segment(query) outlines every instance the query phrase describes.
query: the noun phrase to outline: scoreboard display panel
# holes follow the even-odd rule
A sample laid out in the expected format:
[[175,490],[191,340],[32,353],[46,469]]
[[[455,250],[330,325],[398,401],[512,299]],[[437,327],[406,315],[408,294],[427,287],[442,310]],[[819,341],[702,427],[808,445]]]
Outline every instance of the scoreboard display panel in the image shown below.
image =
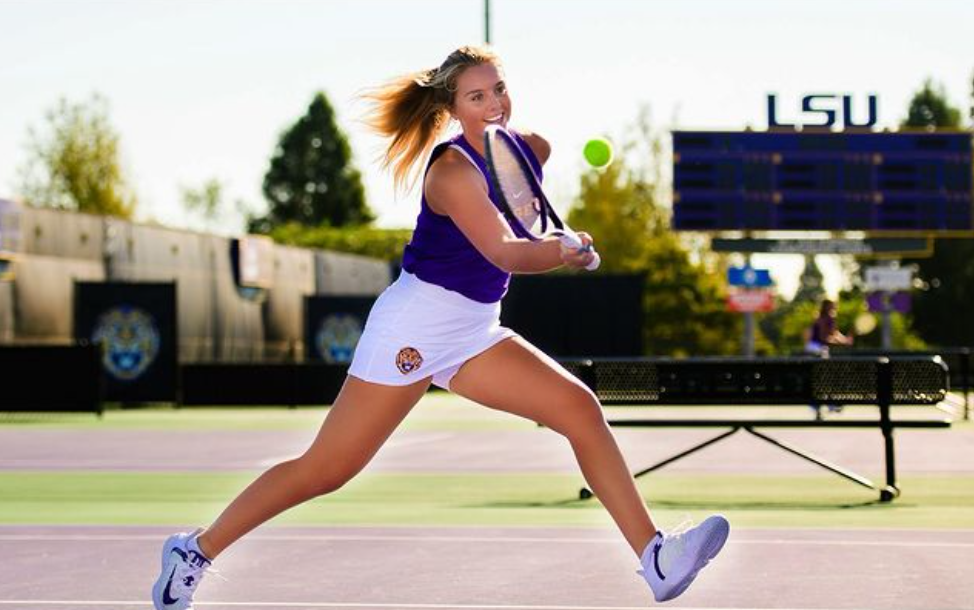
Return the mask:
[[769,230],[782,231],[845,231],[942,233],[974,231],[974,199],[972,195],[972,135],[966,132],[720,132],[678,131],[673,133],[674,168],[673,229],[693,231]]

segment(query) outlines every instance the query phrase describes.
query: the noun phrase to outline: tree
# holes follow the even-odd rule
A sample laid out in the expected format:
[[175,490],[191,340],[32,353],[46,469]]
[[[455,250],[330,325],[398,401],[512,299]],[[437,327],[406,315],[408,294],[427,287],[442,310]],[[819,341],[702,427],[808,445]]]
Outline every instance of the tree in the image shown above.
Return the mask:
[[818,265],[814,255],[805,255],[805,264],[800,279],[799,287],[793,299],[796,302],[805,302],[818,303],[827,296],[824,287],[824,277]]
[[[741,325],[738,317],[725,311],[721,282],[723,267],[708,269],[705,262],[693,264],[690,252],[670,229],[666,210],[660,205],[661,193],[662,144],[660,138],[654,134],[644,110],[637,121],[634,140],[624,143],[622,152],[610,166],[600,170],[590,170],[582,176],[580,193],[569,214],[569,223],[592,234],[603,260],[599,273],[637,273],[645,276],[644,309],[644,347],[652,355],[730,354],[738,350]],[[626,162],[629,157],[650,158],[648,166],[633,166]]]
[[[903,261],[918,265],[920,279],[925,289],[915,292],[913,307],[913,326],[926,342],[943,346],[974,346],[974,317],[958,314],[968,310],[974,300],[974,267],[970,263],[974,258],[974,239],[962,238],[944,238],[934,240],[934,255],[928,258]],[[942,87],[935,90],[928,80],[910,103],[910,112],[903,126],[908,127],[960,128],[960,111],[950,106]]]
[[[800,277],[799,286],[793,298],[789,302],[779,295],[776,299],[774,310],[761,316],[758,323],[762,333],[769,343],[768,353],[788,355],[802,352],[805,340],[803,336],[817,315],[821,301],[826,297],[823,281],[823,276],[814,255],[805,255],[805,264]],[[842,311],[840,303],[840,315]]]
[[401,259],[404,247],[411,239],[413,229],[383,229],[366,225],[342,228],[326,226],[310,227],[296,223],[289,223],[275,228],[269,233],[275,242],[301,247],[328,250],[362,255],[385,260],[397,264]]
[[337,227],[370,223],[375,218],[367,207],[360,172],[351,165],[351,149],[345,136],[336,125],[334,112],[324,93],[319,92],[314,97],[305,115],[283,133],[271,159],[263,184],[263,193],[269,205],[267,216],[250,220],[251,230],[268,233],[275,227],[291,222],[314,226],[324,224]]
[[209,230],[216,228],[223,213],[223,195],[224,189],[222,184],[217,178],[212,178],[205,181],[197,188],[182,186],[180,190],[183,204],[187,211],[202,218],[204,226]]
[[960,128],[960,110],[951,106],[947,100],[945,90],[942,85],[935,87],[932,81],[928,79],[920,90],[914,94],[909,106],[907,118],[902,123],[902,127],[923,128],[940,128],[945,127]]
[[119,136],[110,123],[108,116],[108,104],[103,97],[95,94],[86,102],[74,104],[63,98],[45,115],[46,123],[44,130],[30,129],[27,146],[28,159],[20,171],[19,191],[26,202],[35,205],[130,218],[136,206],[136,197],[124,176],[119,157]]

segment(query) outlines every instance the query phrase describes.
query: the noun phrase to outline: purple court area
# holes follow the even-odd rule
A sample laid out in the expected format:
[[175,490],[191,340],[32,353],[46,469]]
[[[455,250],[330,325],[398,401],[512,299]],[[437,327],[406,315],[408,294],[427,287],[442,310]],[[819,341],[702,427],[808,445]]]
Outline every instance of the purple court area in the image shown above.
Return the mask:
[[[633,610],[653,605],[649,592],[634,571],[637,562],[616,532],[600,529],[450,527],[446,528],[301,528],[261,528],[222,556],[217,566],[227,581],[210,575],[199,595],[199,608],[301,608],[358,609]],[[743,529],[734,532],[719,560],[706,569],[688,593],[665,606],[672,608],[864,609],[969,608],[974,597],[974,581],[964,575],[974,551],[974,531]],[[77,610],[95,607],[121,610],[149,608],[148,592],[159,565],[158,548],[169,527],[0,527],[0,545],[6,564],[0,584],[0,609]]]
[[[303,452],[317,433],[316,424],[305,430],[232,430],[60,429],[0,427],[0,470],[207,471],[259,471]],[[549,472],[576,473],[578,469],[567,441],[551,430],[529,427],[512,430],[398,430],[367,467],[370,472]],[[791,473],[824,474],[821,469],[745,434],[741,433],[666,467],[664,472]],[[974,430],[966,428],[952,431],[903,429],[896,432],[897,466],[899,473],[973,473]],[[767,430],[771,436],[807,449],[831,461],[861,472],[882,472],[882,438],[878,430]],[[644,430],[617,428],[615,434],[632,467],[637,468],[672,455],[717,434],[721,429],[666,429]]]

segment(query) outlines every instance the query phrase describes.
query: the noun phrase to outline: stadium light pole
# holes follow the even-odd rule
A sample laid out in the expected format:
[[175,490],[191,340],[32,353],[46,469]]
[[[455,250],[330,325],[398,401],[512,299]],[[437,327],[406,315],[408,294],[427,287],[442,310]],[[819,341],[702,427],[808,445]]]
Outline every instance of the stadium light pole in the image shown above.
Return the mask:
[[485,44],[491,44],[491,38],[490,5],[490,0],[484,0],[484,36]]

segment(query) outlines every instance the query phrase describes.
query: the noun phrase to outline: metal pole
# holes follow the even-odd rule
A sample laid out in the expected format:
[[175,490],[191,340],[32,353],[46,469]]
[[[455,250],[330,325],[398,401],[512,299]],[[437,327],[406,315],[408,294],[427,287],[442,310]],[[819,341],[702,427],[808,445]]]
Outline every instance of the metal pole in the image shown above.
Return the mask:
[[[882,348],[890,351],[893,347],[892,322],[892,291],[884,290],[882,293],[882,317]],[[898,268],[898,261],[891,260],[886,262],[885,266],[891,268]]]
[[755,324],[754,313],[749,311],[750,312],[745,312],[744,323],[744,355],[748,357],[753,357],[755,354]]
[[969,348],[962,348],[960,355],[960,359],[961,363],[960,370],[962,382],[962,390],[964,394],[964,420],[969,422],[970,418],[970,400],[969,395],[972,389],[971,368],[972,356],[974,356]]
[[885,290],[882,294],[882,346],[884,350],[891,350],[893,345],[892,336],[891,304],[890,293]]
[[[744,313],[744,320],[743,355],[747,357],[753,357],[755,354],[755,319],[754,312],[748,311]],[[751,265],[751,253],[745,254],[745,267],[749,268]],[[751,288],[746,289],[751,291]]]
[[484,0],[484,34],[485,44],[491,44],[491,32],[490,9],[490,0]]
[[878,359],[877,378],[877,401],[880,411],[880,420],[884,443],[886,486],[881,492],[880,497],[881,501],[886,502],[892,501],[899,493],[896,483],[895,452],[894,439],[894,430],[890,417],[890,407],[894,400],[892,365],[888,357],[882,357]]

